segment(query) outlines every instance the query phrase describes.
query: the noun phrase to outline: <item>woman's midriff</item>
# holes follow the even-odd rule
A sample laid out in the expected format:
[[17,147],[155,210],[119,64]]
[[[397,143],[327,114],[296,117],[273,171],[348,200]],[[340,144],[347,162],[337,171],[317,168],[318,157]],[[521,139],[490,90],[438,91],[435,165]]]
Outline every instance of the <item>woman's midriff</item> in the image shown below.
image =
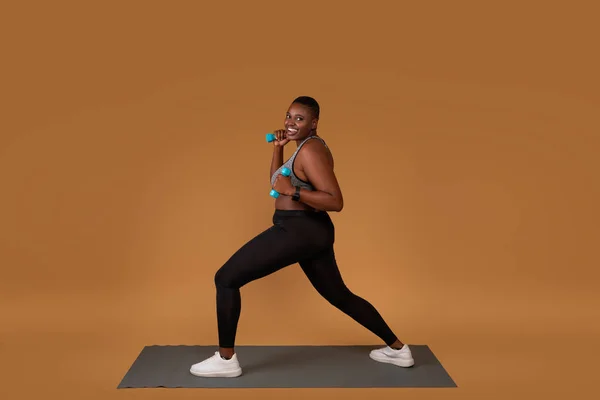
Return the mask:
[[301,202],[297,202],[292,200],[291,196],[287,196],[281,195],[275,201],[275,209],[286,210],[308,210],[312,211],[315,209]]

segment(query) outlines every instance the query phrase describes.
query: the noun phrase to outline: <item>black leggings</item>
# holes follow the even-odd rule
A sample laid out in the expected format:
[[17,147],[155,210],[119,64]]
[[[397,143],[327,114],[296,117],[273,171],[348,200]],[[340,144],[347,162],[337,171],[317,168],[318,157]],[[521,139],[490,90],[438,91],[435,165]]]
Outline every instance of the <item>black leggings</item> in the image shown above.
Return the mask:
[[236,252],[229,259],[217,272],[215,276],[219,347],[228,348],[234,347],[236,332],[241,310],[241,301],[240,288],[251,281],[264,277],[294,263],[298,263],[316,290],[330,303],[342,311],[383,340],[388,345],[394,344],[397,338],[375,308],[367,301],[351,292],[344,283],[336,263],[333,247],[334,239],[334,226],[327,212],[320,212],[297,210],[275,210],[273,217],[273,225],[249,241]]

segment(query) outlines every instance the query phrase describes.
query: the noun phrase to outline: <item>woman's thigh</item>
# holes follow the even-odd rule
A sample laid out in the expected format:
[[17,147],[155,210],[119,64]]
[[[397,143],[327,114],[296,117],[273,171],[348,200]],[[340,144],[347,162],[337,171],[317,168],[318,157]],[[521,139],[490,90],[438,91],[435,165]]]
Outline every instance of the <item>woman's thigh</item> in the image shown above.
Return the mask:
[[281,225],[275,224],[250,240],[235,252],[216,273],[215,278],[216,284],[226,287],[234,287],[238,288],[254,280],[259,279],[297,262],[312,251],[314,244],[303,239],[303,235],[298,235],[291,224]]
[[330,301],[342,296],[346,295],[349,290],[344,282],[337,263],[333,246],[329,246],[326,250],[320,252],[318,255],[303,259],[299,263],[303,271],[317,292]]

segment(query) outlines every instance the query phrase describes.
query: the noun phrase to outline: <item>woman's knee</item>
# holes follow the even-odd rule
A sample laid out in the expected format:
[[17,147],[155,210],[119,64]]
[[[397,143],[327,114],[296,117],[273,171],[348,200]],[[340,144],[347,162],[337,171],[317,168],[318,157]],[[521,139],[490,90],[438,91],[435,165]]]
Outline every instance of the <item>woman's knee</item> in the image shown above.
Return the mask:
[[338,308],[343,307],[351,301],[353,294],[345,285],[341,287],[336,287],[335,289],[331,288],[327,290],[322,290],[321,294],[329,303]]
[[228,272],[227,264],[217,270],[214,277],[214,282],[216,287],[233,288],[235,287],[235,277],[232,273]]

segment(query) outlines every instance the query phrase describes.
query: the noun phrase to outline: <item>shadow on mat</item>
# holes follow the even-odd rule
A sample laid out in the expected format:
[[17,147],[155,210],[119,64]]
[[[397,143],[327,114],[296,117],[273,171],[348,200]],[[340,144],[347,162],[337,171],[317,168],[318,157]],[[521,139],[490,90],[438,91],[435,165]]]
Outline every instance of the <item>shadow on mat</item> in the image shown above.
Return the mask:
[[269,357],[258,362],[242,365],[242,367],[246,373],[260,372],[264,370],[271,369],[271,370],[280,366],[285,366],[292,363],[296,366],[303,365],[309,366],[317,363],[326,357],[326,355],[320,354],[307,354],[303,349],[300,348],[296,349],[291,349],[281,350],[275,355],[269,356]]
[[[261,361],[245,364],[241,361],[242,367],[245,373],[249,373],[260,372],[269,369],[271,370],[286,366],[293,363],[295,367],[313,367],[320,364],[326,360],[331,361],[332,357],[336,357],[330,352],[308,352],[303,347],[280,349],[277,354],[269,356]],[[367,357],[371,349],[346,347],[340,347],[339,352],[347,354],[350,353],[360,353]]]

